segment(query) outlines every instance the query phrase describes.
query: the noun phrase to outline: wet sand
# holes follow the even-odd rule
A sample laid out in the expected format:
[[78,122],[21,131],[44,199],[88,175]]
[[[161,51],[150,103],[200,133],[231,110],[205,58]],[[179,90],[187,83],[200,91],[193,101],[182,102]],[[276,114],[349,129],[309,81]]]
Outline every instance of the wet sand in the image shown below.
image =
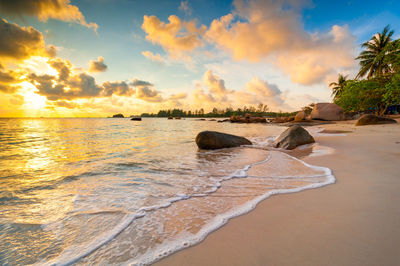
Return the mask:
[[301,158],[308,163],[331,168],[336,178],[336,184],[291,194],[282,194],[271,197],[262,202],[250,213],[230,220],[226,225],[210,235],[202,242],[197,245],[174,254],[158,262],[157,265],[400,265],[400,124],[354,127],[355,121],[346,121],[341,123],[318,126],[324,128],[328,133],[347,131],[352,131],[352,133],[324,136],[320,133],[315,138],[319,145],[333,148],[335,153],[317,156],[310,156]]

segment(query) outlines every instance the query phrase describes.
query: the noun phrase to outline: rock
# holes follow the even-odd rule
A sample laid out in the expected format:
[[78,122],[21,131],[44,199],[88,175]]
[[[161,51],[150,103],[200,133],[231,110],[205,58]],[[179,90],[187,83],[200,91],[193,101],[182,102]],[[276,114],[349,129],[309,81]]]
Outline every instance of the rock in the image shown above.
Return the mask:
[[298,146],[310,143],[314,143],[315,141],[313,137],[302,127],[298,125],[293,125],[287,129],[274,141],[273,146],[276,148],[282,148],[287,150],[291,150],[297,147]]
[[206,119],[202,118],[198,119],[195,120],[197,121],[206,121]]
[[220,120],[216,121],[219,123],[228,122],[231,120],[229,119],[222,119],[224,120]]
[[208,121],[216,121],[216,119],[211,119]]
[[255,117],[255,122],[258,123],[267,123],[267,122],[266,118],[262,117]]
[[393,124],[398,122],[394,119],[378,116],[370,114],[366,114],[362,116],[361,116],[356,123],[356,126],[370,125],[381,124]]
[[318,103],[316,104],[315,104],[313,109],[311,113],[311,118],[314,119],[320,120],[335,121],[344,120],[344,113],[342,108],[337,105],[333,103]]
[[[267,123],[267,122],[266,118],[262,117],[253,117],[249,114],[246,114],[244,117],[240,116],[231,116],[229,120],[233,123]],[[223,120],[224,122],[226,121],[224,120]]]
[[180,117],[175,117],[176,120],[180,120],[182,118]]
[[237,147],[241,145],[249,145],[253,144],[250,141],[243,137],[228,134],[212,131],[202,131],[197,135],[195,140],[197,145],[200,149],[219,149],[224,148]]
[[118,114],[116,114],[111,117],[115,118],[124,118],[124,115],[120,113]]
[[174,118],[171,116],[167,118],[169,119],[167,120],[172,120]]
[[133,117],[129,120],[136,121],[140,121],[143,119],[140,117]]
[[271,122],[274,123],[284,123],[289,122],[294,120],[294,116],[289,116],[291,117],[277,117],[273,118]]
[[294,119],[295,122],[300,122],[306,120],[306,113],[303,111],[301,111],[297,113]]

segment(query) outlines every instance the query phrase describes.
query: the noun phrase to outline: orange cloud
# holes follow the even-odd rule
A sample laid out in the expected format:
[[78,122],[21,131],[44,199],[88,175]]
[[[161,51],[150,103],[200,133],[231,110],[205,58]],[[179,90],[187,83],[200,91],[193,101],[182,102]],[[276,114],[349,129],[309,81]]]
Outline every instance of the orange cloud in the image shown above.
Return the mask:
[[89,63],[89,71],[94,73],[99,72],[105,72],[107,70],[107,66],[104,62],[104,58],[100,56],[99,56],[97,61],[93,60],[92,59]]
[[151,60],[157,62],[164,63],[164,59],[162,58],[160,54],[153,54],[152,52],[148,51],[144,51],[143,50],[142,55]]
[[244,104],[248,104],[253,105],[261,103],[265,104],[274,109],[281,109],[284,105],[284,100],[282,97],[282,93],[276,84],[270,84],[266,81],[261,80],[257,77],[254,77],[253,79],[246,83],[245,88],[239,91],[235,91],[234,94],[237,102]]
[[13,0],[11,1],[0,1],[0,10],[7,14],[12,15],[20,16],[22,15],[35,16],[41,21],[46,21],[50,18],[68,22],[74,22],[97,31],[98,25],[95,23],[87,23],[83,15],[77,6],[71,4],[69,0]]
[[329,33],[317,33],[311,34],[305,31],[300,22],[300,14],[301,2],[281,0],[277,1],[269,0],[265,1],[259,0],[253,0],[245,3],[240,0],[234,1],[235,12],[222,17],[213,21],[205,35],[206,40],[231,53],[235,60],[246,60],[254,62],[269,59],[291,77],[292,82],[307,85],[323,81],[327,74],[340,70],[354,67],[355,39],[347,27],[333,26]]
[[9,23],[4,19],[0,19],[0,59],[7,60],[21,60],[26,59],[32,56],[38,55],[47,57],[55,55],[55,50],[54,46],[46,47],[42,33],[38,31],[32,27],[22,27],[16,24]]
[[214,107],[220,108],[233,107],[241,107],[244,105],[256,105],[260,103],[265,104],[274,109],[289,109],[285,101],[285,97],[277,85],[271,84],[256,77],[255,77],[245,84],[244,88],[240,90],[231,90],[225,87],[225,81],[211,72],[210,70],[205,72],[203,79],[203,84],[209,91],[205,90],[200,83],[196,84],[196,88],[193,94],[193,105],[199,108],[203,107],[209,110]]
[[229,92],[225,87],[225,85],[224,80],[220,79],[218,76],[214,75],[212,71],[208,70],[209,71],[206,71],[203,77],[203,81],[208,88],[210,92],[213,96],[213,98],[217,97],[218,100],[222,101],[226,101],[226,96]]
[[162,22],[155,16],[144,16],[144,20],[141,28],[147,33],[146,39],[150,41],[154,44],[157,44],[162,46],[164,50],[168,51],[173,58],[179,58],[183,57],[185,52],[190,52],[203,45],[203,42],[199,36],[205,32],[206,28],[204,25],[198,28],[196,27],[196,23],[193,21],[185,22],[187,21],[181,21],[176,15],[171,15],[168,19],[169,23]]

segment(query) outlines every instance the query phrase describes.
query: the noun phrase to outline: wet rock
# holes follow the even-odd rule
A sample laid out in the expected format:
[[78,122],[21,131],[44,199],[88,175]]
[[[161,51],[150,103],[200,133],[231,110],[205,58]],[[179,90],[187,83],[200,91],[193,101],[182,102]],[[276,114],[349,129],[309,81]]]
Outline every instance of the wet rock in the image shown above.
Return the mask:
[[253,144],[247,139],[246,138],[229,134],[212,131],[205,131],[201,132],[197,135],[195,140],[197,145],[200,149],[217,149],[226,148],[237,147],[241,145],[249,145]]
[[287,150],[291,150],[297,147],[298,146],[315,142],[314,138],[302,127],[298,125],[293,125],[287,129],[274,141],[273,146],[276,148],[282,148]]

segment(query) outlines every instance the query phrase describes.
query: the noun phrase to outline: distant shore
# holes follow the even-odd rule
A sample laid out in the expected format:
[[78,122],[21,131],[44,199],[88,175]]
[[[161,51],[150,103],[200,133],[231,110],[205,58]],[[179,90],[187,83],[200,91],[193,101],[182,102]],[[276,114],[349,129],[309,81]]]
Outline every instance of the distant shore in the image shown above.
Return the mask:
[[271,197],[261,203],[250,213],[233,219],[226,225],[210,235],[201,243],[172,255],[158,262],[157,265],[398,265],[400,258],[398,247],[400,240],[400,209],[397,204],[400,200],[400,163],[400,124],[380,125],[354,127],[355,121],[344,121],[332,124],[320,125],[327,134],[317,134],[315,138],[318,144],[334,149],[333,153],[316,156],[306,156],[307,150],[292,153],[310,164],[331,168],[337,180],[337,184],[292,194],[283,194]]

